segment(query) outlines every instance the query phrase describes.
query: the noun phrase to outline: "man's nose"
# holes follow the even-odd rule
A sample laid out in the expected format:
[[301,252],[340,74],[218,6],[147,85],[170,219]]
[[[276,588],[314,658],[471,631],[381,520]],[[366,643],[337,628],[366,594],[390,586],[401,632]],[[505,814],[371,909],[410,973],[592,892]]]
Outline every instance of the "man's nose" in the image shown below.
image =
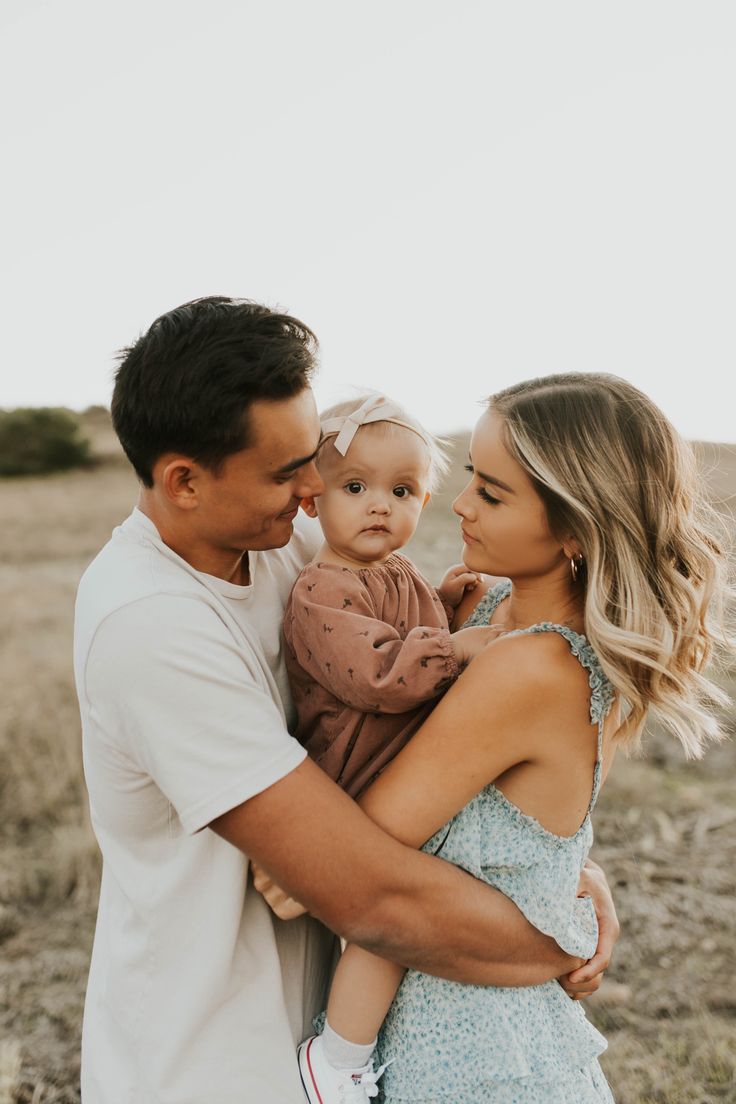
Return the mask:
[[321,495],[325,489],[325,485],[317,467],[316,461],[312,461],[303,467],[303,477],[299,487],[296,493],[300,498],[304,498]]

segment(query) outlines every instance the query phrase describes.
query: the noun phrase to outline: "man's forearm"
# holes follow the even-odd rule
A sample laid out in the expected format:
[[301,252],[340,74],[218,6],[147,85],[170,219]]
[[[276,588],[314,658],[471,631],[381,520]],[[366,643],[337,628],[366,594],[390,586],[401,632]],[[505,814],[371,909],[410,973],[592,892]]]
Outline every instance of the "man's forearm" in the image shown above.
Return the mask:
[[418,868],[406,869],[401,890],[390,896],[385,893],[369,925],[353,924],[349,938],[377,954],[408,967],[460,982],[501,986],[519,986],[540,984],[576,968],[583,961],[566,955],[552,939],[533,928],[520,911],[507,897],[448,863],[419,853],[413,853],[420,862]]
[[575,968],[580,962],[564,954],[554,942],[534,929],[509,899],[450,864],[403,846],[383,832],[313,764],[306,762],[279,783],[212,823],[214,829],[257,861],[276,882],[339,935],[399,964],[458,981],[505,986],[538,984]]

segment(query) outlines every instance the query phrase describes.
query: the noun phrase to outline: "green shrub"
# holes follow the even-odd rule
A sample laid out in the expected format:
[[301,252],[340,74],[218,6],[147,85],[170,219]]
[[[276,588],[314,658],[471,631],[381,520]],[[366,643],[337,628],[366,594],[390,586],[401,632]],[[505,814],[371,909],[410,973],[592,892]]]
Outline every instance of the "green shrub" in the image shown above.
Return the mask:
[[71,412],[56,408],[20,408],[13,410],[0,410],[0,475],[8,476],[44,474],[89,464],[91,459],[89,442],[81,432],[78,420]]

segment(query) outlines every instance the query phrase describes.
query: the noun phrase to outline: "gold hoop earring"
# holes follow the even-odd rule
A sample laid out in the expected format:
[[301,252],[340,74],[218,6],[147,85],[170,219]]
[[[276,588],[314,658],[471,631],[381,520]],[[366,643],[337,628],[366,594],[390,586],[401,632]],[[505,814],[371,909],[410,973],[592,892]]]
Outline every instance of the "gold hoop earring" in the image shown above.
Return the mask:
[[578,580],[579,571],[584,562],[584,557],[579,553],[570,557],[570,567],[572,579],[574,583]]

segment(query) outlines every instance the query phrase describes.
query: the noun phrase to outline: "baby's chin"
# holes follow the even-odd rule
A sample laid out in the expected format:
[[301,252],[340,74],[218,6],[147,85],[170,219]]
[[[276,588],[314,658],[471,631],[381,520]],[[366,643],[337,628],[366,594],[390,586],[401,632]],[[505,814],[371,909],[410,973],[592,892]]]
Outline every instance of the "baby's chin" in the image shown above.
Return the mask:
[[344,557],[369,566],[385,559],[399,549],[395,541],[385,534],[376,534],[374,535],[364,535],[349,544],[343,541],[334,543],[326,541],[334,551]]

